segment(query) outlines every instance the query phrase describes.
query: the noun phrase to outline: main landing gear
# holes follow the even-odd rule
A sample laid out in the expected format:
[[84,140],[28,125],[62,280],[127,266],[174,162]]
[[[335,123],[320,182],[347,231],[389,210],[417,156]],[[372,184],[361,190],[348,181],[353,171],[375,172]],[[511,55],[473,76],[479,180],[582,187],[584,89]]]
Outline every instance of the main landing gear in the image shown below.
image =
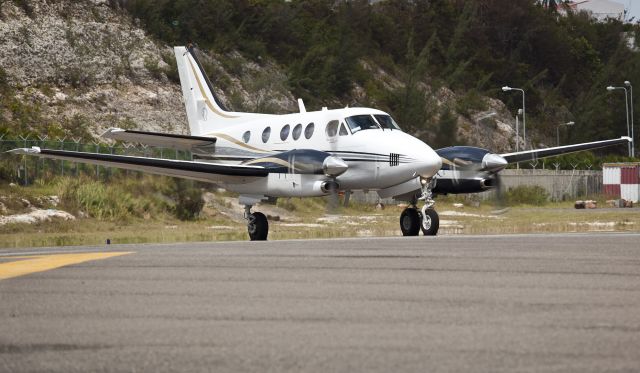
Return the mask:
[[437,213],[433,208],[435,202],[432,197],[432,190],[435,185],[435,179],[424,184],[422,188],[422,196],[417,199],[426,201],[422,208],[418,210],[416,200],[412,201],[411,206],[405,209],[400,216],[400,226],[403,236],[418,236],[421,229],[425,236],[435,236],[439,228],[439,217]]
[[268,232],[268,221],[266,217],[263,213],[259,212],[255,212],[251,213],[251,205],[245,205],[245,210],[244,217],[247,221],[247,225],[249,236],[251,241],[263,241],[267,240]]

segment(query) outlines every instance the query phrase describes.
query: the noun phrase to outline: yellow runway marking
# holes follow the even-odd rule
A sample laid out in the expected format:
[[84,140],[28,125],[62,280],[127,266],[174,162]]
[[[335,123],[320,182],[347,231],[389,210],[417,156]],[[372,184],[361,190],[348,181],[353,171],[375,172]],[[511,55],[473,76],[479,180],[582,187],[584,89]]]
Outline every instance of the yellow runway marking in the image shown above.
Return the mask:
[[25,257],[25,256],[6,257],[2,259],[16,259],[16,261],[0,263],[0,280],[6,279],[29,274],[58,268],[69,265],[82,263],[87,261],[103,259],[129,254],[133,252],[93,252],[91,253],[57,254],[53,255],[41,255]]

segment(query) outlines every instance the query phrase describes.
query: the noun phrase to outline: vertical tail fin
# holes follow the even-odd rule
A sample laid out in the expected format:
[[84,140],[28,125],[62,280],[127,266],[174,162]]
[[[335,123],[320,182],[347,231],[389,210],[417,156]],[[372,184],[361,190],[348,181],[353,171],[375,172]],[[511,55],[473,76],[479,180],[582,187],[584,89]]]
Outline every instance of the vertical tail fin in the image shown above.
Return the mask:
[[234,120],[242,117],[244,113],[229,112],[214,93],[212,86],[194,52],[193,48],[190,44],[188,47],[174,47],[174,51],[176,59],[184,100],[191,135],[197,136],[206,134],[231,124]]

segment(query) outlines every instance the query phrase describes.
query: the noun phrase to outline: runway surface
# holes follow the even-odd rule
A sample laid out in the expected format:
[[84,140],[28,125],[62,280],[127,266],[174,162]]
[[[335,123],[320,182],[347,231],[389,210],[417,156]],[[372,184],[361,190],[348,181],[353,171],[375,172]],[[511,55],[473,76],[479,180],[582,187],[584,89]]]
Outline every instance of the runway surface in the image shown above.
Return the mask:
[[262,372],[304,371],[317,372],[540,372],[544,371],[601,372],[636,372],[640,370],[640,234],[588,234],[580,235],[532,235],[393,238],[146,245],[0,250],[0,309],[0,372],[48,371],[69,372],[159,372],[169,371]]

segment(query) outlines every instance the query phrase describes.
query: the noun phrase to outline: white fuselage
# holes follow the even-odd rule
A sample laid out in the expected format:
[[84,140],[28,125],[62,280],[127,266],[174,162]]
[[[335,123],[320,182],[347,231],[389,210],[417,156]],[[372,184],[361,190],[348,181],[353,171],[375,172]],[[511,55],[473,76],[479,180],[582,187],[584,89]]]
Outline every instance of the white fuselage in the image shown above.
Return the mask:
[[[238,118],[237,122],[205,135],[217,138],[215,157],[221,160],[240,162],[244,159],[263,157],[273,154],[296,149],[312,149],[327,152],[344,160],[349,166],[348,171],[336,178],[341,190],[374,190],[388,188],[419,177],[430,179],[441,168],[441,159],[429,146],[422,141],[398,129],[378,128],[353,131],[346,122],[344,118],[360,115],[389,115],[381,111],[367,108],[347,108],[335,110],[327,110],[280,115],[267,115],[259,114]],[[313,179],[327,179],[317,175],[289,175],[290,182],[302,184]],[[256,186],[247,184],[228,187],[239,192],[250,192]],[[327,131],[327,126],[333,121],[337,121],[337,132]],[[263,141],[264,130],[270,131],[270,135]],[[281,193],[274,193],[272,184],[267,193],[271,195]],[[289,125],[286,137],[282,131]],[[308,128],[312,122],[312,134]]]

